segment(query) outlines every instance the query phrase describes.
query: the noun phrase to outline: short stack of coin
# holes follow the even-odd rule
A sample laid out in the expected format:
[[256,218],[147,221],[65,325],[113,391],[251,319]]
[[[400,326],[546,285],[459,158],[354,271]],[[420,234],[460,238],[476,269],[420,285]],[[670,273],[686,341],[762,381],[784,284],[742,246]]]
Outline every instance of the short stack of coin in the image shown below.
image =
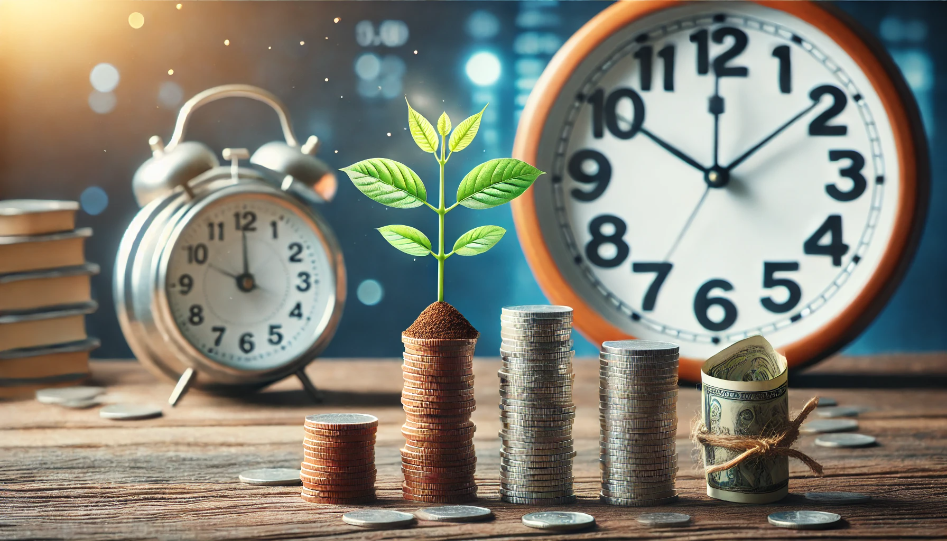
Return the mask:
[[675,344],[642,340],[604,341],[600,355],[600,414],[601,428],[600,459],[602,475],[601,499],[608,504],[627,506],[648,506],[664,504],[676,499],[675,479],[677,470],[677,456],[675,442],[677,419],[676,415],[679,349]]
[[376,477],[374,458],[374,446],[378,419],[372,415],[352,413],[333,413],[307,416],[305,420],[304,453],[300,476],[303,486],[301,495],[304,500],[314,503],[339,504],[368,503],[375,499],[374,485]]
[[477,461],[473,441],[475,426],[469,417],[475,408],[472,362],[477,339],[418,339],[403,335],[404,351],[402,404],[407,418],[402,430],[407,442],[401,450],[403,472],[405,480],[402,486],[404,499],[430,503],[462,503],[476,499],[477,487],[474,478]]
[[572,432],[575,410],[572,399],[573,376],[572,365],[572,309],[564,306],[532,305],[502,308],[501,317],[501,347],[502,367],[498,374],[500,378],[501,455],[500,494],[503,501],[521,504],[561,504],[574,502],[572,463],[574,455]]

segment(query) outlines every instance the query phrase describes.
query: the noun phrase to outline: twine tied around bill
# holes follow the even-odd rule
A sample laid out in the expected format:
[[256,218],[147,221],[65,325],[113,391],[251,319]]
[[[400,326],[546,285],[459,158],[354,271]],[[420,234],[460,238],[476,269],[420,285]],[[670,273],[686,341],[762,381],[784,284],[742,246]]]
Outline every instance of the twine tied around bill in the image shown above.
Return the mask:
[[789,426],[783,431],[774,435],[764,437],[725,435],[711,434],[699,419],[695,420],[692,439],[704,447],[709,446],[718,447],[732,451],[743,452],[725,463],[705,467],[705,474],[711,474],[721,472],[732,468],[751,458],[759,458],[785,456],[797,459],[804,463],[813,473],[819,476],[823,474],[823,466],[804,453],[791,447],[800,435],[800,426],[808,416],[818,405],[818,397],[812,397],[796,417],[789,422]]

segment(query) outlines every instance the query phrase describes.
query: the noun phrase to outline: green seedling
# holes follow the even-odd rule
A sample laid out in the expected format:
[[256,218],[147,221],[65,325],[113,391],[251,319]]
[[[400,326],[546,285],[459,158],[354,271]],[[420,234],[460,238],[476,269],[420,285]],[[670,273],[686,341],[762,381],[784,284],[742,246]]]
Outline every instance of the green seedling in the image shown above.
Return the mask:
[[483,253],[495,246],[506,232],[504,228],[490,225],[474,228],[460,236],[449,253],[445,253],[444,225],[446,215],[458,205],[473,209],[485,209],[495,207],[511,201],[523,193],[543,172],[525,162],[510,158],[495,159],[476,166],[462,180],[457,191],[456,202],[449,207],[445,207],[445,166],[454,152],[460,152],[471,143],[477,134],[485,107],[478,113],[465,119],[452,131],[451,121],[445,111],[439,118],[436,127],[408,104],[408,117],[410,133],[421,150],[433,154],[440,172],[438,207],[428,203],[425,185],[415,172],[402,163],[387,158],[374,158],[361,161],[342,169],[361,192],[374,201],[395,208],[413,208],[425,205],[436,213],[439,221],[438,248],[436,254],[428,237],[418,229],[403,225],[391,225],[378,228],[383,237],[398,250],[413,256],[434,256],[438,262],[437,301],[444,301],[444,263],[452,255],[471,256]]

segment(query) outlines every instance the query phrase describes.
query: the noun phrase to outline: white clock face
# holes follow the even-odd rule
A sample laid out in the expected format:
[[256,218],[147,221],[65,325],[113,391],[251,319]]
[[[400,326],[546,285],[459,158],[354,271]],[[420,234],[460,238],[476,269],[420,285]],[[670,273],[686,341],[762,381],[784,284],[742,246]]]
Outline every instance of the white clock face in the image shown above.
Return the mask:
[[271,196],[241,193],[215,200],[191,218],[171,247],[165,282],[171,317],[186,340],[204,356],[223,365],[246,370],[270,369],[291,362],[311,347],[324,327],[334,304],[335,281],[325,247],[312,222],[291,205]]
[[536,186],[536,206],[544,238],[563,276],[589,305],[620,329],[635,337],[679,342],[682,356],[705,359],[726,344],[761,333],[781,348],[819,331],[850,305],[878,267],[894,227],[901,177],[892,129],[878,94],[855,62],[839,45],[818,29],[784,12],[748,3],[713,5],[696,3],[642,18],[599,45],[570,77],[543,130],[536,165],[550,174]]

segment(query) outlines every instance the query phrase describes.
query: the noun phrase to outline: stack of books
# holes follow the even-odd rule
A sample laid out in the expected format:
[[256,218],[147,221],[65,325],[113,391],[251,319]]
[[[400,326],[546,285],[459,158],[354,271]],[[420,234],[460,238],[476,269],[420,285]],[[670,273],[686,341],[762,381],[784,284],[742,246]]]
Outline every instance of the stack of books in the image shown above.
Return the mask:
[[0,200],[0,398],[31,396],[37,389],[75,385],[89,379],[89,353],[99,345],[99,340],[86,336],[85,315],[94,312],[98,305],[91,297],[91,276],[99,272],[99,266],[85,261],[83,244],[93,234],[90,228],[75,229],[75,214],[79,207],[75,202],[31,200]]

